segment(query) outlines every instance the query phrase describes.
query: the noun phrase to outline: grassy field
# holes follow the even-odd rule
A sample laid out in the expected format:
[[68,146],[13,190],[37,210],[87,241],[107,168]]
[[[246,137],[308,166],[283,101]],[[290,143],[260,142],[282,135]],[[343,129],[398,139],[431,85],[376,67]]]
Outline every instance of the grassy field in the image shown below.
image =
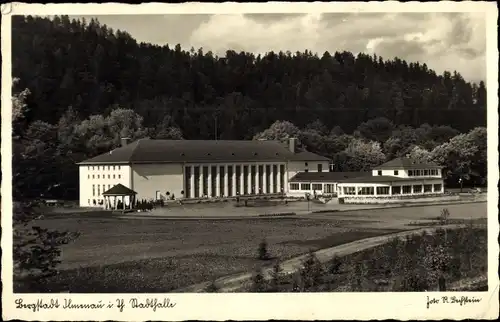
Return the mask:
[[[266,239],[271,256],[283,260],[318,249],[330,247],[361,239],[413,228],[409,226],[388,228],[379,222],[411,222],[410,218],[437,216],[442,206],[350,212],[304,218],[281,218],[205,220],[118,219],[104,213],[95,213],[55,216],[49,216],[38,223],[43,227],[60,230],[78,231],[82,234],[77,240],[63,248],[60,274],[43,285],[38,285],[41,291],[102,292],[163,292],[230,274],[254,270],[258,267],[272,265],[273,261],[261,261],[257,259],[257,248],[262,239]],[[470,213],[486,215],[484,204],[469,204],[465,205],[448,206],[452,215],[466,217]]]

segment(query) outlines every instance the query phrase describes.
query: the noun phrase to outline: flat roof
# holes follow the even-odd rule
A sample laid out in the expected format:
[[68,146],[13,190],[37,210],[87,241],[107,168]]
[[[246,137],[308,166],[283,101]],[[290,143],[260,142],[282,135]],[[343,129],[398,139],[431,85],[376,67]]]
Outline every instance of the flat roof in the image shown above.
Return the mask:
[[362,177],[371,176],[371,172],[299,172],[288,181],[291,182],[338,182],[345,179],[357,177]]
[[366,177],[360,177],[350,178],[343,180],[342,180],[338,183],[379,183],[394,182],[415,181],[419,181],[432,180],[441,179],[443,178],[427,177],[412,177],[404,178],[392,176],[368,176]]

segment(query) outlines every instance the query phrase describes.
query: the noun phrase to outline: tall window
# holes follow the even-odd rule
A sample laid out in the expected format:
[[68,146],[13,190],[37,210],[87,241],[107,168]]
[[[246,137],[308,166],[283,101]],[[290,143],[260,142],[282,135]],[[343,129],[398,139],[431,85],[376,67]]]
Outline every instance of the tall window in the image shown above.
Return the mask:
[[290,190],[299,190],[299,183],[290,183]]
[[224,196],[225,194],[225,168],[224,166],[220,166],[219,169],[219,194],[220,196]]
[[318,172],[322,172],[322,164],[318,164],[317,166],[317,170]]
[[270,185],[271,177],[271,167],[270,165],[266,165],[266,186],[265,191],[266,193],[270,193],[271,191]]
[[233,191],[233,168],[232,166],[228,166],[227,168],[228,182],[228,196],[232,196],[233,194],[232,189]]
[[422,193],[422,185],[413,185],[413,192],[416,193]]
[[424,170],[424,176],[428,176],[429,174],[429,170]]
[[199,198],[200,196],[200,175],[200,168],[199,166],[195,166],[194,169],[194,196],[195,198]]
[[254,194],[257,192],[256,181],[255,182],[256,171],[256,167],[257,166],[253,165],[251,167],[250,180],[251,178],[251,193]]
[[202,177],[203,185],[203,196],[208,196],[208,166],[204,166],[202,172],[203,170],[203,179]]
[[411,192],[411,185],[404,185],[403,187],[402,185],[402,190],[403,194],[410,194]]
[[92,195],[95,196],[95,186],[93,183],[92,188]]
[[100,196],[101,194],[100,189],[100,185],[97,185],[97,196]]
[[442,186],[441,184],[434,184],[434,192],[441,192]]
[[190,180],[192,172],[192,168],[191,166],[187,166],[185,167],[184,186],[185,194],[183,195],[187,198],[190,198],[191,196],[191,191],[192,189],[191,184],[191,180]]
[[401,186],[393,186],[392,189],[392,194],[395,195],[401,194]]

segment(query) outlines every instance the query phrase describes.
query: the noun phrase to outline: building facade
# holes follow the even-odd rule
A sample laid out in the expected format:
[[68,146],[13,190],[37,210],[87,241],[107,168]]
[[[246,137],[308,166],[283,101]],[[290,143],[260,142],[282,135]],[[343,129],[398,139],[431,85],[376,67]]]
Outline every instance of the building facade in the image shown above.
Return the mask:
[[337,186],[337,192],[339,199],[346,203],[369,202],[376,202],[390,199],[413,198],[444,194],[444,181],[442,175],[442,168],[436,164],[428,163],[420,163],[405,157],[395,159],[373,169],[370,176],[366,176],[346,179],[339,182]]
[[165,199],[226,197],[262,194],[288,194],[288,180],[299,172],[318,172],[328,171],[329,162],[327,158],[305,151],[296,151],[296,141],[292,137],[286,145],[276,141],[223,141],[171,140],[156,140],[144,139],[129,143],[124,139],[121,147],[80,163],[80,206],[85,207],[102,206],[104,202],[103,193],[119,183],[136,192],[138,200],[143,199],[151,200]]
[[371,172],[299,172],[289,180],[288,195],[296,197],[303,197],[307,194],[314,195],[332,196],[332,197],[337,195],[338,187],[339,182],[346,179],[371,176]]

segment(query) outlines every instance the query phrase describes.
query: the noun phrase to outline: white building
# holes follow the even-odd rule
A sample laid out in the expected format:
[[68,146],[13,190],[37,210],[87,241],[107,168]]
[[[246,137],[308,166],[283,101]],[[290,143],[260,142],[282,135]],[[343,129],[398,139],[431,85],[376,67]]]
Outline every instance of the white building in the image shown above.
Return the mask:
[[[288,146],[276,141],[242,141],[166,140],[141,139],[129,144],[127,139],[122,139],[122,146],[109,152],[79,163],[80,191],[80,207],[104,205],[105,199],[103,194],[116,185],[120,184],[133,191],[136,199],[154,200],[174,198],[228,197],[242,195],[288,193],[288,180],[300,172],[319,172],[328,171],[329,162],[327,158],[305,151],[296,151],[296,139],[290,139]],[[125,203],[130,203],[127,196]]]
[[438,195],[443,195],[444,191],[444,181],[442,175],[442,167],[432,163],[420,163],[406,157],[402,157],[390,161],[372,170],[371,176],[365,176],[341,180],[337,186],[337,191],[340,202],[351,203],[357,203],[361,202],[365,203],[376,202],[391,199],[412,198]]
[[351,178],[357,178],[371,176],[371,172],[299,172],[289,180],[289,189],[288,196],[304,197],[306,193],[310,194],[312,196],[316,195],[331,196],[337,196],[338,183],[343,180]]

